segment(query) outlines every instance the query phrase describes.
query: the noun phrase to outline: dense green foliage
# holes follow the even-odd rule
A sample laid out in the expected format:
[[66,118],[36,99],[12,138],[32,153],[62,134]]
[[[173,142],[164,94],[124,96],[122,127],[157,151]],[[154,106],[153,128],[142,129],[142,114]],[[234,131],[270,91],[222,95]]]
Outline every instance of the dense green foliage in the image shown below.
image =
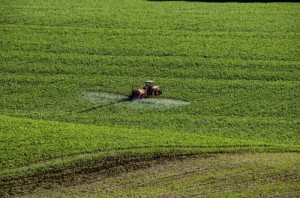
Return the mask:
[[[285,150],[299,149],[300,141],[300,38],[299,15],[300,4],[294,3],[214,3],[193,1],[103,0],[72,1],[2,0],[0,10],[0,167],[5,172],[36,162],[85,153],[104,152],[126,149],[156,149],[182,147],[208,148],[225,147],[235,148],[265,146]],[[125,95],[129,94],[132,86],[142,86],[144,81],[150,79],[156,80],[162,88],[165,98],[188,102],[188,105],[171,108],[156,108],[138,103],[124,102],[99,106],[85,98],[85,93],[104,92]]]

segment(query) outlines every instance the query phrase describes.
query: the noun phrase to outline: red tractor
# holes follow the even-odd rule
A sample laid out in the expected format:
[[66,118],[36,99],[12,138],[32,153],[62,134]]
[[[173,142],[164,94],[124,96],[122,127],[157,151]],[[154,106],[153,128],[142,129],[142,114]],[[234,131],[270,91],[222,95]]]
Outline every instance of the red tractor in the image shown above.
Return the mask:
[[162,95],[162,91],[159,86],[155,85],[155,81],[151,80],[147,80],[146,83],[146,84],[143,88],[133,89],[130,98],[133,99],[141,99],[145,98],[156,97],[160,95]]

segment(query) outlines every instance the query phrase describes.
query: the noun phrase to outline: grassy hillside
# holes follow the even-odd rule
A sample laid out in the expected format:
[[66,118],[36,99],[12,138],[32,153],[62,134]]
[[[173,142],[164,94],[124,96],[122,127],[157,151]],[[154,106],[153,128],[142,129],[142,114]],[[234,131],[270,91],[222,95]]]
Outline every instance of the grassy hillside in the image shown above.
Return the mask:
[[[4,196],[11,194],[23,193],[37,186],[54,186],[60,184],[70,183],[74,182],[74,184],[87,180],[90,174],[110,174],[114,172],[118,173],[122,170],[130,170],[151,165],[162,161],[179,158],[186,158],[190,156],[209,156],[218,153],[271,152],[299,152],[300,147],[293,147],[286,145],[267,144],[266,142],[251,141],[211,136],[204,136],[197,134],[184,133],[165,131],[154,131],[134,129],[128,129],[121,127],[112,127],[44,121],[39,121],[21,118],[16,118],[4,116],[0,116],[1,141],[0,154],[0,177],[1,195]],[[88,175],[83,178],[82,174]]]
[[[210,136],[202,136],[197,134],[181,133],[169,131],[154,131],[134,129],[127,129],[123,127],[109,127],[92,125],[72,124],[56,122],[42,121],[36,121],[32,120],[0,116],[1,137],[0,162],[0,173],[9,168],[18,168],[26,165],[30,165],[35,162],[44,161],[61,157],[73,156],[82,153],[86,153],[107,152],[117,150],[125,151],[130,150],[143,151],[149,149],[164,150],[167,148],[198,148],[205,148],[213,151],[217,148],[228,147],[234,149],[241,147],[277,147],[274,145],[269,145],[263,141],[259,142]],[[276,145],[279,149],[281,145]]]
[[[51,170],[58,170],[58,180],[69,174],[87,171],[84,167],[92,160],[99,160],[91,169],[108,168],[109,156],[114,156],[114,167],[119,167],[117,161],[123,164],[129,163],[126,169],[133,169],[135,162],[125,161],[127,155],[131,159],[139,158],[151,164],[157,155],[167,158],[214,152],[259,152],[292,151],[298,156],[300,141],[300,49],[299,16],[300,3],[225,3],[205,1],[178,1],[118,0],[58,1],[17,0],[13,1],[3,0],[0,7],[0,116],[0,173],[2,189],[8,190],[12,185],[16,193],[20,184],[21,191],[27,188],[22,177],[31,178],[32,184],[42,183],[42,176],[35,180],[34,174],[52,174]],[[185,105],[172,106],[155,105],[159,103],[119,102],[114,98],[124,98],[130,93],[132,85],[143,86],[143,81],[154,78],[162,88],[165,101],[176,101]],[[109,95],[105,100],[99,96],[101,92]],[[55,174],[48,178],[55,180]]]
[[231,155],[221,154],[209,157],[203,158],[190,159],[182,161],[175,161],[153,166],[149,168],[133,172],[120,174],[116,177],[95,177],[93,183],[85,184],[74,187],[62,187],[51,191],[43,190],[26,197],[61,197],[67,195],[71,197],[84,197],[88,196],[103,197],[263,197],[272,195],[278,197],[297,197],[300,192],[299,180],[300,176],[297,167],[299,167],[300,159],[299,154],[276,153],[264,154],[239,154]]

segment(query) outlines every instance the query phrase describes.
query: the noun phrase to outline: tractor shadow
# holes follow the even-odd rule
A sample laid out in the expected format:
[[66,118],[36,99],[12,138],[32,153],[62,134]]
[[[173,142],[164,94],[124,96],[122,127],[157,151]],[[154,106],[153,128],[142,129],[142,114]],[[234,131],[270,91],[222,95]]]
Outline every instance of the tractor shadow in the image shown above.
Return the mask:
[[119,100],[115,101],[109,103],[96,106],[86,109],[83,110],[78,112],[79,113],[85,113],[98,109],[100,109],[113,106],[114,105],[122,103],[134,101],[128,97],[127,98],[123,98]]

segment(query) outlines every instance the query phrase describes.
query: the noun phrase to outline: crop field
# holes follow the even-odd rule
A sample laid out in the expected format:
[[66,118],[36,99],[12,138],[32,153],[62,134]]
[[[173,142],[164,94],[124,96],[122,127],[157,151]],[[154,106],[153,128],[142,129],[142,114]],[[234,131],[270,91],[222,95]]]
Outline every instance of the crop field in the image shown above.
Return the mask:
[[[150,197],[219,196],[224,192],[223,196],[300,196],[299,154],[300,147],[300,4],[288,2],[203,1],[175,0],[100,0],[72,1],[2,0],[0,10],[0,197],[19,196],[35,196],[78,197],[92,196],[107,197],[138,197],[142,195]],[[149,79],[155,80],[163,89],[163,97],[130,102],[127,98],[133,87],[140,87]],[[243,192],[237,189],[235,183],[240,183]],[[173,176],[178,178],[178,183],[174,183]]]
[[[271,153],[269,154],[259,154],[227,155],[221,154],[204,158],[191,159],[180,161],[170,162],[153,166],[149,168],[133,172],[125,173],[121,174],[116,177],[93,177],[93,184],[84,184],[79,186],[68,188],[62,187],[52,191],[43,190],[29,196],[31,197],[61,197],[67,194],[68,196],[73,197],[102,196],[100,197],[202,197],[229,197],[250,197],[257,196],[262,197],[267,196],[271,192],[278,197],[296,197],[300,194],[299,180],[300,174],[297,168],[300,162],[300,158],[299,154],[293,154]],[[284,163],[284,160],[288,160],[289,164]]]

